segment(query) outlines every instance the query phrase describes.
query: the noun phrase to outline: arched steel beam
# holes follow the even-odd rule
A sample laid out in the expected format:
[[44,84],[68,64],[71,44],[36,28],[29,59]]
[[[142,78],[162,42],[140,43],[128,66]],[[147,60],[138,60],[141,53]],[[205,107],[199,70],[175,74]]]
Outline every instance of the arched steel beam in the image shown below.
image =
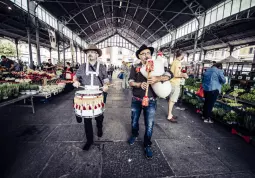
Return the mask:
[[[143,26],[135,21],[132,22],[139,26],[143,28],[145,31],[149,33],[149,35],[155,39],[153,40],[157,40],[157,38],[155,38],[153,34],[146,29],[147,28]],[[99,20],[95,22],[90,25],[84,29],[82,30],[84,31],[88,29],[89,28],[91,27],[89,26],[92,26],[97,23],[106,20],[104,19],[99,19],[101,20],[97,19]],[[114,20],[115,19],[125,19],[122,17],[113,17]],[[126,18],[126,21],[130,21],[131,23],[132,20]],[[108,18],[105,19],[112,19],[113,18],[108,17]],[[135,33],[138,35],[141,35],[137,33]]]
[[[138,41],[134,38],[132,38],[133,36],[133,34],[130,34],[128,30],[127,32],[125,28],[115,28],[109,27],[102,30],[102,32],[105,34],[103,35],[108,35],[110,33],[111,35],[111,32],[109,32],[109,28],[111,30],[112,28],[112,34],[116,33],[116,29],[117,30],[119,34],[125,34],[125,38],[130,38],[130,41],[134,41],[131,43],[135,43],[137,47],[138,46],[140,45],[140,42]],[[99,34],[101,31],[99,31],[95,34]],[[95,40],[92,40],[92,42],[95,41]],[[98,38],[95,39],[97,40]],[[106,33],[104,33],[105,31]],[[108,34],[106,34],[107,32]]]
[[105,46],[102,48],[98,48],[101,49],[112,47],[119,47],[127,49],[135,53],[135,50],[122,46],[114,45],[108,45],[110,46]]
[[[174,0],[170,0],[169,2],[165,7],[160,13],[157,17],[160,17],[165,11],[172,3]],[[149,28],[155,23],[156,19],[154,19],[150,24],[148,27]],[[145,31],[140,35],[142,36],[145,32]],[[138,29],[137,27],[136,31]],[[144,17],[143,20],[145,17],[144,15]]]
[[[147,12],[160,22],[162,25],[162,27],[165,27],[167,31],[169,30],[166,24],[161,20],[154,14],[146,8],[144,8],[140,6],[139,5],[139,9],[141,9]],[[94,4],[89,6],[81,10],[70,18],[67,22],[68,23],[72,20],[78,15],[91,8],[95,6],[99,6],[102,4],[100,3],[96,3]],[[134,6],[136,9],[137,5],[137,4],[129,2],[129,4]],[[104,3],[108,3],[113,1],[104,1]],[[128,2],[123,0],[122,0],[122,2]]]
[[[120,35],[118,36],[122,38],[129,43],[136,48],[138,48],[138,46],[126,38],[122,36],[124,35],[122,35],[118,32],[116,33],[115,33],[108,37],[104,38],[101,40],[95,43],[96,45],[105,41],[106,41],[116,35]],[[117,42],[116,44],[118,44]]]
[[[185,10],[189,7],[187,6],[186,6],[178,13],[180,14],[177,14],[166,22],[165,25],[166,25],[172,21],[174,19]],[[152,36],[153,35],[154,35],[161,30],[164,26],[162,26],[157,30],[150,36],[148,38],[149,40]],[[196,0],[191,0],[193,1],[189,4],[191,4]],[[144,40],[143,44],[145,42]]]
[[[126,38],[129,37],[132,39],[129,39],[130,42],[136,46],[139,46],[140,45],[139,41],[135,40],[137,39],[132,38],[132,34],[129,34],[128,31],[124,31],[127,29],[123,28],[115,28],[110,26],[106,28],[105,28],[102,30],[100,31],[102,32],[106,35],[106,33],[110,34],[108,32],[109,28],[111,30],[112,28],[112,34],[110,31],[111,36],[112,35],[116,34],[116,32],[121,35],[123,36],[124,33],[125,35],[126,36],[122,38],[128,39]],[[93,41],[99,40],[97,39],[92,41],[94,43]],[[101,32],[99,31],[96,33],[100,33]],[[97,41],[96,43],[98,43]],[[132,41],[134,42],[131,42]]]

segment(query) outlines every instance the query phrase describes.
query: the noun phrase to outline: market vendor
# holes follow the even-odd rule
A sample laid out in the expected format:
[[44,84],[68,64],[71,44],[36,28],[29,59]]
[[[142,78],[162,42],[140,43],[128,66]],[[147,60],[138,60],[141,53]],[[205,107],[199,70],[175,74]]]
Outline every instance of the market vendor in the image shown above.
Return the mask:
[[[87,85],[91,85],[91,76],[90,74],[86,74],[86,65],[89,65],[88,70],[90,71],[94,71],[94,72],[98,71],[98,76],[94,75],[93,76],[93,84],[96,86],[103,87],[104,97],[105,99],[106,97],[106,93],[108,89],[108,85],[109,81],[106,69],[104,65],[99,63],[98,58],[102,55],[102,51],[99,49],[94,45],[90,45],[85,51],[86,55],[87,55],[88,63],[85,63],[81,65],[77,71],[75,76],[74,77],[74,83],[73,85],[78,88],[81,84],[83,86]],[[92,118],[84,118],[84,125],[87,141],[83,148],[83,150],[89,150],[89,149],[93,143],[93,133]],[[97,133],[98,137],[102,137],[103,133],[103,122],[104,116],[103,114],[95,118],[98,131]],[[82,118],[78,116],[76,116],[77,122],[80,123],[82,122]]]
[[1,56],[1,61],[0,65],[4,67],[10,71],[14,70],[14,62],[11,60],[7,58],[5,57],[7,56]]
[[70,62],[67,62],[66,65],[65,69],[64,67],[65,75],[65,79],[70,80],[72,79],[73,72],[74,72],[72,67],[71,66]]
[[47,62],[45,68],[47,72],[53,72],[53,71],[55,67],[52,63],[51,59],[48,59],[48,64]]

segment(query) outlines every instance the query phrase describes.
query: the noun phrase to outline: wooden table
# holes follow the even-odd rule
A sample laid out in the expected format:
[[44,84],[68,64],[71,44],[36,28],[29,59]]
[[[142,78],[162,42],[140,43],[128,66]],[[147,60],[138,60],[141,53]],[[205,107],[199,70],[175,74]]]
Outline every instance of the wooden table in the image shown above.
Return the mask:
[[[0,103],[0,107],[3,107],[8,105],[13,104],[19,101],[24,100],[24,105],[15,105],[17,106],[24,107],[28,107],[32,108],[33,115],[35,112],[33,100],[33,95],[22,95],[18,97],[10,100],[5,101]],[[26,100],[30,98],[31,99],[31,103],[30,105],[26,105]]]

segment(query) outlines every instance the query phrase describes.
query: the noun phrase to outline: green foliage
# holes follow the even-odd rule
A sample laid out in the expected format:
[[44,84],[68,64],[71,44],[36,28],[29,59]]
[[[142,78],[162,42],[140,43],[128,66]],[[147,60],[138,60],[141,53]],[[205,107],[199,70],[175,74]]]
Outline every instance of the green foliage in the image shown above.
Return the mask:
[[255,94],[247,93],[244,94],[239,97],[244,100],[246,100],[250,102],[255,102]]
[[253,107],[247,107],[246,109],[246,113],[247,112],[254,114],[255,114],[255,108]]
[[231,86],[229,84],[226,84],[222,85],[221,93],[225,94],[227,92],[231,89]]
[[242,93],[246,91],[243,89],[237,89],[235,90],[228,95],[230,95],[236,97],[240,95],[240,93]]
[[185,80],[185,85],[191,86],[195,86],[194,85],[196,81],[196,80],[192,78],[189,78]]
[[16,55],[16,51],[15,44],[9,41],[0,41],[0,55],[5,55],[7,57],[15,56]]
[[213,111],[212,112],[215,117],[216,118],[220,118],[221,119],[225,116],[226,112],[227,111],[222,108],[213,108]]
[[230,123],[234,122],[238,122],[240,118],[236,112],[234,111],[230,111],[232,112],[228,112],[223,118],[223,120]]

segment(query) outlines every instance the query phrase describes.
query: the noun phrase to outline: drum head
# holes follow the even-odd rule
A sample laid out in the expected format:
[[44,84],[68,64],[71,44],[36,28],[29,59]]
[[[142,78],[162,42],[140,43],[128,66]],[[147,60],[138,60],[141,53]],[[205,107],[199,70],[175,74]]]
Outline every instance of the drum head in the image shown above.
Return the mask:
[[79,95],[99,95],[103,93],[102,91],[98,90],[79,90],[81,91],[76,91],[76,93],[74,94]]

